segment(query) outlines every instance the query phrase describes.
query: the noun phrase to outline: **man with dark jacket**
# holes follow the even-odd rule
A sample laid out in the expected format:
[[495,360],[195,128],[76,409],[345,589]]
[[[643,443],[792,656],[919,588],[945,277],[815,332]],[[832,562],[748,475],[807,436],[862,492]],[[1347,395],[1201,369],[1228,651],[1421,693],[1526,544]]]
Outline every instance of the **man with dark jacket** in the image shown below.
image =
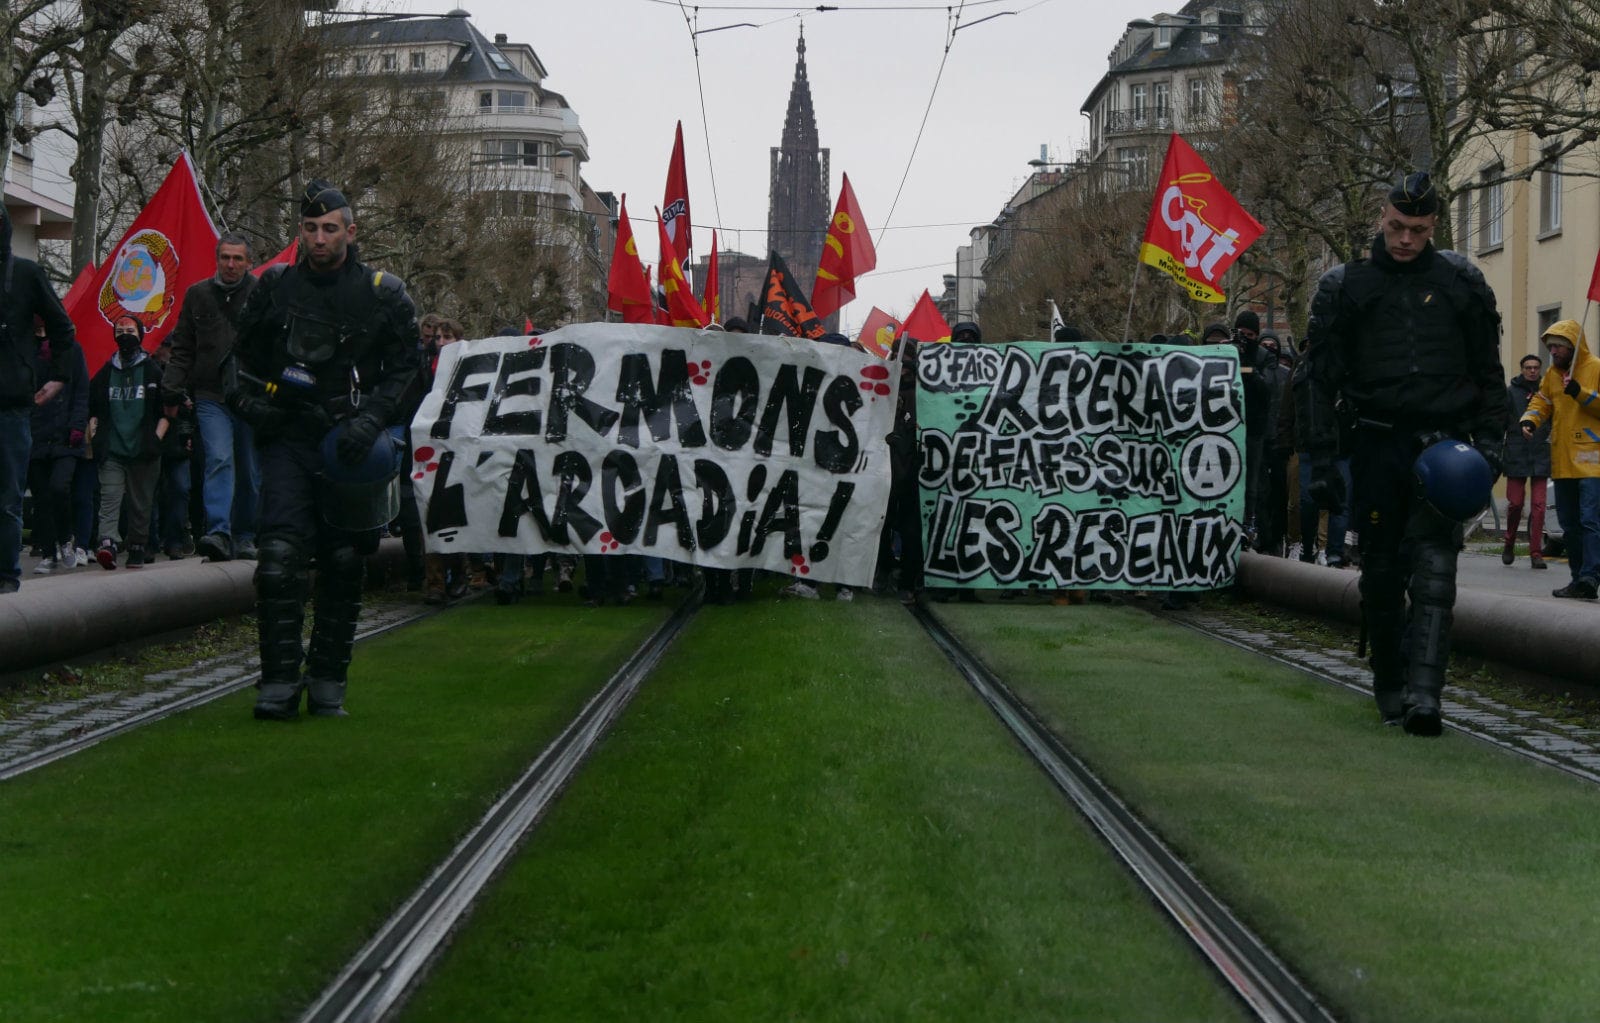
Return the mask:
[[[44,404],[34,406],[32,416],[32,447],[29,471],[29,487],[34,499],[32,541],[44,553],[34,572],[41,575],[76,566],[71,503],[72,487],[78,464],[87,454],[88,391],[89,380],[82,350],[78,346],[72,373],[57,396]],[[50,362],[42,319],[36,321],[36,333],[41,343],[41,362]],[[89,536],[79,537],[77,543],[89,543]]]
[[1412,735],[1436,736],[1442,733],[1440,698],[1448,662],[1458,553],[1463,543],[1464,523],[1446,517],[1419,494],[1418,457],[1435,446],[1474,458],[1467,443],[1488,463],[1486,475],[1499,471],[1507,420],[1499,354],[1500,319],[1493,294],[1480,271],[1459,253],[1436,250],[1431,240],[1441,202],[1428,174],[1416,172],[1390,191],[1369,256],[1334,268],[1322,277],[1313,299],[1307,333],[1308,351],[1296,374],[1297,430],[1311,461],[1309,493],[1332,512],[1345,506],[1345,486],[1336,459],[1349,454],[1362,568],[1360,587],[1364,631],[1369,643],[1375,701],[1385,724],[1400,724]]
[[[240,316],[231,367],[224,367],[228,404],[254,427],[262,481],[256,589],[261,673],[254,716],[283,721],[297,718],[303,692],[314,716],[343,717],[346,677],[361,600],[365,555],[377,550],[378,530],[398,509],[398,486],[389,489],[399,465],[395,456],[382,479],[365,479],[363,471],[394,449],[389,427],[400,424],[401,401],[417,377],[419,332],[413,305],[400,279],[362,264],[355,242],[356,224],[346,196],[326,182],[314,180],[305,187],[300,207],[300,262],[268,269]],[[302,629],[313,557],[316,565],[314,622],[308,650],[302,647]]]
[[1529,549],[1531,568],[1546,569],[1542,553],[1543,530],[1547,501],[1547,482],[1551,472],[1550,421],[1544,421],[1531,437],[1524,437],[1517,425],[1533,396],[1539,393],[1543,365],[1539,354],[1528,354],[1520,362],[1520,373],[1509,382],[1508,391],[1509,426],[1506,438],[1504,458],[1507,490],[1507,518],[1502,562],[1508,566],[1515,562],[1515,542],[1523,509],[1528,506]]
[[[56,398],[81,355],[71,322],[42,270],[32,261],[12,254],[12,226],[8,215],[0,207],[0,595],[19,590],[22,523],[22,501],[32,448],[32,408]],[[41,365],[34,329],[35,314],[42,319],[50,346],[50,364]]]
[[[99,527],[101,542],[95,556],[101,567],[114,570],[119,553],[125,550],[128,569],[144,567],[163,439],[170,424],[163,412],[160,365],[143,350],[144,327],[133,315],[121,315],[113,323],[118,350],[95,374],[89,385],[89,424],[99,471],[100,492]],[[127,502],[127,531],[118,541],[124,498]]]
[[250,426],[224,404],[222,364],[233,348],[239,316],[258,281],[250,273],[252,254],[249,240],[239,233],[228,232],[216,243],[216,274],[211,278],[194,284],[188,289],[170,340],[171,352],[164,381],[168,418],[176,418],[179,406],[192,399],[200,434],[204,465],[202,494],[205,522],[197,547],[210,561],[225,561],[235,557],[254,559],[259,478]]

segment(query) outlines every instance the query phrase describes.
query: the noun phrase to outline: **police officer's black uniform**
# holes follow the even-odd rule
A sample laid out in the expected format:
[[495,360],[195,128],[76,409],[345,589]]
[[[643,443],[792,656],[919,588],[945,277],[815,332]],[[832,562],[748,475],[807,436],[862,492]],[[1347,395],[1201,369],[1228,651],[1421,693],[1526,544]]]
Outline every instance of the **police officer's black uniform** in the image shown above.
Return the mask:
[[[1332,466],[1341,453],[1350,456],[1355,521],[1360,539],[1363,628],[1370,646],[1375,699],[1386,724],[1401,723],[1413,734],[1438,735],[1441,729],[1439,697],[1444,681],[1455,592],[1456,557],[1463,544],[1463,524],[1443,518],[1419,498],[1412,465],[1426,445],[1447,437],[1471,442],[1498,472],[1506,422],[1499,352],[1500,321],[1494,296],[1480,272],[1463,256],[1428,245],[1409,263],[1391,259],[1380,232],[1369,257],[1337,267],[1323,276],[1313,300],[1307,335],[1308,349],[1295,377],[1299,442],[1312,458],[1312,494],[1332,507],[1343,507],[1342,481]],[[1426,174],[1413,174],[1390,194],[1390,204],[1410,218],[1438,213],[1438,198]]]
[[[304,258],[293,266],[268,268],[241,314],[228,383],[228,402],[254,427],[262,482],[256,585],[262,672],[255,716],[282,720],[297,716],[301,689],[308,689],[308,708],[314,715],[341,715],[346,675],[361,597],[364,556],[377,548],[377,529],[355,532],[330,525],[328,502],[340,499],[325,480],[322,442],[334,424],[346,423],[338,457],[358,463],[385,429],[396,424],[400,400],[418,372],[416,311],[399,278],[365,267],[352,243],[341,266],[329,273],[314,272]],[[302,217],[319,217],[349,205],[336,189],[316,180],[308,184],[301,208]],[[300,644],[312,557],[317,567],[313,631],[307,651]]]

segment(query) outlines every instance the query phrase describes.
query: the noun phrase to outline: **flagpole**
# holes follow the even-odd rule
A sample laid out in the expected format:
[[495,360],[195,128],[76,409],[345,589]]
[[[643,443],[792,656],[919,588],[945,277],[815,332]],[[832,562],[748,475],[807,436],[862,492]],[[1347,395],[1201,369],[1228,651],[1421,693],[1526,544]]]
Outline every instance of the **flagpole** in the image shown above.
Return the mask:
[[1124,328],[1124,341],[1130,341],[1131,321],[1137,288],[1137,283],[1143,263],[1138,261],[1135,266],[1135,271],[1130,288],[1130,298]]
[[198,173],[198,168],[195,164],[192,156],[186,148],[182,151],[188,159],[194,171],[194,177],[215,211],[215,220],[222,225],[223,234],[232,231],[223,216],[221,208],[209,186],[202,175]]

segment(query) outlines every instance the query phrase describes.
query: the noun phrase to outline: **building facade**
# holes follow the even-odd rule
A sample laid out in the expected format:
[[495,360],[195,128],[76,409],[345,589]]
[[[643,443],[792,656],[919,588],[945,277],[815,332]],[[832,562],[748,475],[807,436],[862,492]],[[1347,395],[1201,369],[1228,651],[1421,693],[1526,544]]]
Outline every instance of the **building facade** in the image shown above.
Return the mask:
[[[780,255],[807,295],[811,294],[831,214],[829,165],[830,151],[820,146],[805,59],[803,29],[797,43],[797,59],[780,146],[770,149],[769,215],[767,225],[768,247]],[[830,330],[837,327],[837,314],[826,318]]]

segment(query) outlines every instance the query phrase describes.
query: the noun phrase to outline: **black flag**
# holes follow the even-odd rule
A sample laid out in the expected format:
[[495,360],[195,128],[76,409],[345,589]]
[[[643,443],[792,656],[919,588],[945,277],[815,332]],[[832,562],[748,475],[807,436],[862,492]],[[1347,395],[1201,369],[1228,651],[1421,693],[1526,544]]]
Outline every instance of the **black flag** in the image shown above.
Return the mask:
[[760,301],[762,306],[761,332],[765,334],[784,334],[816,340],[827,332],[824,324],[812,309],[807,298],[778,253],[773,251]]

